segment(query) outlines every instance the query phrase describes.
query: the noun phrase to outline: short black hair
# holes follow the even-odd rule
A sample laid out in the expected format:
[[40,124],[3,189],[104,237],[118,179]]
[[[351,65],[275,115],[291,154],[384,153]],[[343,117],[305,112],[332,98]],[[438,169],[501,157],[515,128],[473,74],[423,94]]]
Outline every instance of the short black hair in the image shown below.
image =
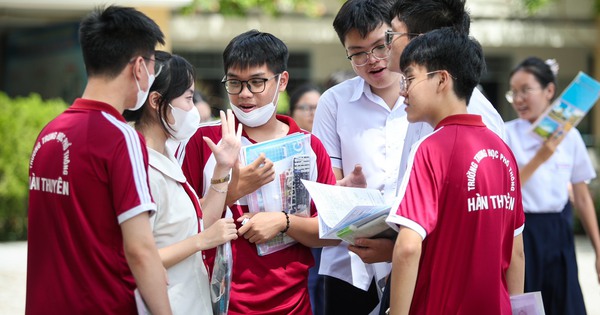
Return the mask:
[[[510,73],[510,78],[518,71],[524,71],[533,75],[543,88],[545,88],[551,83],[557,86],[556,76],[549,65],[541,59],[537,57],[528,57],[516,66]],[[556,88],[554,93],[556,95]]]
[[468,102],[483,73],[486,69],[483,51],[481,46],[475,39],[452,28],[443,28],[441,29],[432,31],[417,37],[411,41],[404,50],[400,59],[400,68],[403,73],[409,66],[414,65],[422,66],[426,68],[428,72],[438,70],[447,70],[453,78],[454,84],[454,91],[457,97]]
[[157,43],[164,44],[164,35],[156,23],[144,14],[130,7],[110,6],[103,8],[97,8],[88,15],[81,21],[79,31],[79,39],[88,76],[101,76],[116,77],[131,60],[135,56],[140,55],[149,59],[154,53]]
[[314,91],[320,93],[321,93],[317,86],[311,83],[305,83],[296,88],[290,95],[289,103],[290,105],[290,114],[292,114],[296,108],[300,99],[307,93]]
[[[181,56],[162,51],[156,51],[155,58],[159,61],[163,63],[163,67],[159,76],[157,76],[148,93],[157,92],[161,95],[158,102],[158,119],[162,126],[163,130],[172,135],[172,128],[164,123],[167,117],[169,105],[173,99],[177,98],[185,93],[192,85],[195,81],[196,76],[194,67],[185,59]],[[127,121],[132,121],[136,123],[144,123],[148,113],[147,104],[149,100],[147,99],[145,104],[139,109],[135,111],[124,110],[123,115]]]
[[287,46],[278,38],[272,34],[255,30],[251,30],[234,37],[228,44],[223,53],[223,59],[225,75],[231,69],[235,68],[242,69],[247,69],[251,67],[259,67],[266,64],[269,70],[276,74],[286,71],[289,55]]
[[406,25],[407,32],[421,34],[437,29],[445,27],[452,27],[458,32],[468,36],[470,27],[470,16],[468,12],[465,8],[465,0],[397,0],[391,10],[390,20],[397,18]]
[[392,1],[388,0],[349,0],[343,4],[333,21],[333,26],[342,44],[345,45],[345,37],[351,30],[356,29],[363,38],[364,38],[371,32],[385,23],[389,25],[391,21],[389,17],[389,13],[392,7]]

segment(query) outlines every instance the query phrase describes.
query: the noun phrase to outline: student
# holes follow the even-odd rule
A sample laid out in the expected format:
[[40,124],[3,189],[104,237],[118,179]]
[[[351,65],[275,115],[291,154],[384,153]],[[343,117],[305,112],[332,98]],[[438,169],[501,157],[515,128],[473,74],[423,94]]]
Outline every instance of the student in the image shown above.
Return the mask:
[[[338,179],[350,173],[355,164],[361,164],[367,179],[367,187],[381,190],[387,203],[391,203],[396,196],[406,165],[405,160],[412,144],[420,138],[431,132],[432,128],[423,123],[408,124],[403,99],[399,94],[399,79],[398,68],[400,52],[403,47],[397,45],[408,41],[406,34],[392,37],[393,41],[386,42],[386,31],[391,30],[390,17],[393,1],[349,0],[342,7],[332,23],[346,51],[346,55],[358,77],[343,82],[324,92],[319,101],[313,128],[314,134],[322,140],[331,157],[334,170]],[[343,243],[336,248],[323,248],[321,274],[326,275],[325,303],[329,314],[349,313],[361,314],[378,313],[374,309],[379,300],[377,286],[382,287],[390,269],[388,263],[392,257],[393,241],[386,239],[359,239],[356,247]],[[422,19],[423,32],[449,25],[460,24],[469,17],[464,8],[464,3],[460,6],[449,8],[442,4],[427,8],[444,13],[435,19]],[[487,100],[477,90],[468,111],[482,114],[484,122],[499,134],[503,134],[503,121]],[[421,1],[425,6],[433,1]],[[413,6],[421,6],[416,2],[411,2]],[[412,19],[421,19],[416,15]]]
[[[579,282],[572,225],[572,208],[575,208],[585,230],[589,236],[596,254],[596,275],[600,280],[600,236],[594,206],[587,183],[596,176],[584,143],[578,130],[574,128],[565,133],[557,133],[544,142],[528,133],[533,123],[542,115],[551,104],[556,94],[556,77],[558,65],[553,61],[546,62],[536,57],[529,57],[517,65],[510,74],[510,89],[507,93],[507,98],[518,115],[517,119],[507,122],[507,143],[513,150],[521,171],[523,202],[527,224],[523,234],[526,257],[525,292],[541,291],[546,314],[586,314],[585,306]],[[569,203],[568,185],[572,187],[574,207]]]
[[[235,200],[225,211],[205,212],[205,216],[219,217],[223,215],[232,216],[236,222],[240,238],[232,241],[233,267],[229,314],[312,314],[307,285],[308,270],[313,264],[313,258],[309,247],[315,247],[331,244],[318,238],[318,225],[315,208],[311,206],[311,217],[301,217],[280,212],[262,212],[254,214],[249,213],[245,196],[239,196],[240,190],[233,176],[227,193]],[[223,80],[235,118],[243,124],[242,145],[262,142],[283,137],[296,132],[306,133],[289,117],[275,114],[279,93],[284,91],[289,80],[287,69],[288,49],[282,41],[271,34],[252,30],[234,37],[224,50],[223,56],[225,75]],[[217,144],[221,139],[221,129],[218,125],[202,126],[187,144],[183,169],[188,180],[198,194],[204,196],[208,191],[207,183],[209,179],[221,180],[213,174],[214,157],[202,137],[207,137]],[[321,143],[315,136],[311,136],[311,180],[328,184],[336,184],[327,153]],[[272,239],[280,233],[285,233],[299,243],[264,256],[258,256],[256,245]],[[257,159],[255,169],[272,169],[273,163],[263,157]],[[242,221],[249,218],[242,227]],[[258,183],[263,179],[252,181]]]
[[290,99],[290,110],[291,116],[301,129],[311,132],[312,130],[313,120],[319,98],[321,94],[318,88],[311,84],[307,83],[302,85],[292,92]]
[[427,33],[412,40],[401,56],[400,68],[403,74],[400,83],[409,122],[424,122],[435,128],[434,132],[417,142],[410,155],[407,171],[400,188],[398,207],[392,207],[387,221],[400,227],[393,254],[393,271],[391,277],[391,314],[512,314],[509,293],[523,293],[524,263],[522,236],[524,221],[517,165],[512,153],[504,141],[485,126],[480,116],[467,114],[467,104],[485,66],[482,48],[476,41],[450,28],[444,28]]
[[[135,122],[135,128],[144,136],[148,148],[150,169],[149,174],[151,193],[157,205],[157,212],[150,220],[154,236],[164,267],[167,268],[169,283],[168,292],[173,314],[211,314],[212,310],[208,276],[202,257],[202,251],[237,238],[237,231],[232,218],[221,219],[216,222],[204,221],[205,230],[201,229],[202,210],[197,196],[186,181],[180,166],[166,143],[168,138],[178,141],[185,141],[194,134],[200,121],[200,116],[193,102],[195,72],[193,66],[182,57],[157,50],[155,58],[162,61],[164,65],[160,75],[152,84],[149,96],[143,107],[136,111],[124,113],[126,120]],[[222,177],[228,175],[239,154],[241,127],[235,135],[233,114],[229,110],[227,117],[221,112],[223,138],[217,146],[207,138],[207,144],[216,157],[215,176]],[[203,211],[219,211],[224,208],[225,194],[220,192],[228,187],[226,182],[213,184],[203,202]]]
[[97,9],[82,20],[79,31],[79,38],[88,77],[88,82],[81,98],[76,99],[73,105],[49,123],[41,132],[34,147],[30,163],[30,184],[26,314],[137,314],[133,289],[138,289],[153,314],[171,314],[166,287],[167,279],[152,237],[149,219],[156,209],[151,196],[147,177],[148,157],[143,138],[126,123],[121,113],[125,110],[138,108],[143,105],[155,77],[160,75],[161,64],[154,57],[156,43],[164,44],[163,33],[151,19],[132,8],[110,6]]

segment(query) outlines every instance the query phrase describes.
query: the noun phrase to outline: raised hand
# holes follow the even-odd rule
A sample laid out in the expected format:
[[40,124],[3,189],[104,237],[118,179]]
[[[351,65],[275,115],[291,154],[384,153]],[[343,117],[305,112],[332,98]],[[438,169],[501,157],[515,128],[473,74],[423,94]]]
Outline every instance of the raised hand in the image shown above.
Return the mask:
[[202,137],[212,151],[218,165],[231,169],[237,164],[241,143],[242,126],[240,123],[236,133],[235,126],[235,119],[232,112],[229,108],[226,115],[222,110],[220,112],[222,135],[221,142],[220,140],[217,146],[209,137]]

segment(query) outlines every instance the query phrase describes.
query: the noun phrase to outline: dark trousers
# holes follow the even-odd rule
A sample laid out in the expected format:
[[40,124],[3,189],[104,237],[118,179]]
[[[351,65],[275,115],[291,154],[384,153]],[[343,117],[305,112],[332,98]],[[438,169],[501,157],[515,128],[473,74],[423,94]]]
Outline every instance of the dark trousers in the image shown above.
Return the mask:
[[317,274],[320,266],[322,248],[313,248],[311,249],[315,261],[315,265],[309,269],[308,286],[312,309],[314,315],[323,315],[324,307],[324,276]]
[[378,305],[379,301],[376,284],[374,278],[372,281],[368,291],[361,290],[346,282],[330,276],[324,276],[325,290],[324,302],[325,310],[325,315],[338,315],[342,314],[363,315],[367,315]]
[[568,202],[562,213],[526,214],[526,220],[523,235],[526,266],[525,267],[525,292],[541,291],[546,315],[560,315],[564,314],[575,315],[581,315],[586,314],[585,306],[578,278],[578,270],[575,253],[574,237],[571,222],[572,205]]

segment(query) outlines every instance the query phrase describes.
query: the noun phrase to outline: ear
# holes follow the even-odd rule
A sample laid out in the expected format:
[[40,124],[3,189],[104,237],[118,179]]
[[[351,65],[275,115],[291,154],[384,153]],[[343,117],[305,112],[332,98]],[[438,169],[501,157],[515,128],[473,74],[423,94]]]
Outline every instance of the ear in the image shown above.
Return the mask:
[[161,94],[155,91],[152,91],[149,95],[147,101],[149,105],[153,110],[157,110],[159,106],[159,103],[162,97]]
[[442,91],[451,88],[453,83],[452,79],[447,71],[442,71],[438,73],[438,91]]
[[281,92],[285,91],[286,88],[289,81],[289,74],[287,71],[283,71],[280,76],[280,82],[279,91]]
[[549,102],[551,101],[555,94],[556,87],[554,83],[550,82],[548,85],[544,90],[544,96],[548,101]]
[[138,81],[139,83],[142,78],[146,76],[145,74],[145,70],[143,67],[142,63],[144,63],[144,59],[140,56],[136,56],[131,63],[133,71],[133,74]]

